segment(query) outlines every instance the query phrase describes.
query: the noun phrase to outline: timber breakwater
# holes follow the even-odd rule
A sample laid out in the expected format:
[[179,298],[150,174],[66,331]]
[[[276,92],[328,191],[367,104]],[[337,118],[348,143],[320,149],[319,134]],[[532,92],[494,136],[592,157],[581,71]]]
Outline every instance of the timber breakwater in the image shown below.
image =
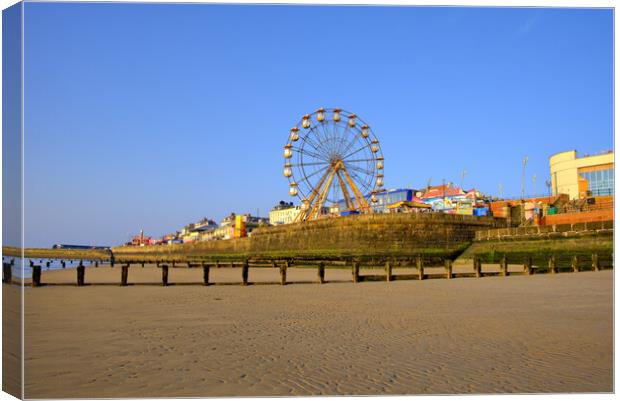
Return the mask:
[[[255,229],[251,237],[189,244],[140,247],[119,246],[105,255],[85,253],[83,258],[73,252],[68,267],[76,267],[77,275],[74,284],[85,285],[85,267],[98,267],[100,263],[121,267],[119,281],[105,281],[110,284],[128,285],[129,267],[157,267],[161,275],[161,284],[168,285],[169,268],[200,268],[203,275],[192,274],[187,283],[211,285],[210,271],[218,271],[222,268],[240,268],[239,283],[250,284],[249,271],[276,269],[279,273],[279,281],[272,272],[268,282],[287,284],[287,269],[317,268],[316,279],[304,278],[302,282],[325,282],[325,270],[351,269],[351,281],[356,282],[363,281],[466,277],[481,277],[487,275],[507,275],[565,271],[598,270],[613,267],[613,222],[510,228],[506,226],[505,220],[482,217],[438,214],[393,214],[389,215],[366,215]],[[53,253],[46,261],[29,259],[28,274],[31,270],[33,287],[42,284],[41,273],[54,268],[54,260],[59,259],[63,270],[68,264],[59,253]],[[9,263],[3,261],[3,282],[12,283],[16,264],[13,258]],[[452,270],[453,264],[472,266],[464,269]],[[371,269],[365,274],[360,274],[360,269]],[[489,265],[490,270],[481,268],[483,263]],[[376,274],[376,269],[385,269],[381,274]],[[392,269],[399,269],[398,273],[392,275]],[[150,278],[148,283],[158,283]]]

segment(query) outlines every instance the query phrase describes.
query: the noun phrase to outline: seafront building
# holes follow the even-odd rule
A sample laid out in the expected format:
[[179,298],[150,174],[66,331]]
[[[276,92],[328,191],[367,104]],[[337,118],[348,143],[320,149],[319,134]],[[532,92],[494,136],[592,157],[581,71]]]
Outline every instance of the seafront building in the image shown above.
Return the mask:
[[[367,194],[367,199],[372,208],[374,213],[425,212],[431,211],[458,214],[481,215],[486,215],[488,211],[487,205],[481,193],[474,189],[465,191],[450,184],[435,186],[430,186],[423,190],[419,190],[411,188],[389,189],[379,192],[375,194],[376,200],[375,204],[371,202],[371,194]],[[344,200],[339,201],[339,208],[342,210],[346,209]]]
[[271,209],[269,213],[269,224],[274,225],[289,224],[293,222],[300,212],[302,207],[299,205],[295,205],[291,202],[281,201]]
[[[598,221],[613,220],[614,163],[613,152],[589,156],[578,157],[575,150],[554,154],[549,158],[552,193],[546,196],[499,199],[486,196],[474,188],[465,190],[450,183],[418,189],[410,188],[387,189],[374,194],[376,202],[371,202],[372,193],[365,196],[374,213],[414,213],[435,212],[466,215],[503,217],[519,224],[532,225],[559,224],[567,222]],[[269,211],[269,219],[245,214],[232,213],[221,220],[219,226],[215,221],[205,218],[195,223],[188,224],[179,231],[167,235],[156,241],[142,232],[132,238],[128,245],[141,246],[160,244],[189,243],[200,241],[225,240],[249,236],[258,226],[292,224],[303,209],[292,202],[281,201]],[[344,199],[333,205],[323,208],[321,218],[328,218],[359,213],[347,210]]]
[[553,195],[557,195],[563,193],[568,195],[571,200],[583,198],[590,196],[605,196],[613,195],[614,191],[614,153],[611,151],[596,155],[588,155],[578,158],[576,150],[570,150],[552,155],[549,160],[551,181],[551,187]]
[[145,246],[152,245],[156,242],[155,241],[152,237],[144,235],[144,231],[142,230],[141,229],[139,234],[132,237],[130,244],[133,246]]
[[448,184],[428,187],[420,196],[421,200],[425,203],[431,206],[434,211],[441,211],[448,213],[483,216],[488,214],[488,208],[487,199],[477,190],[473,188],[466,191],[450,183]]

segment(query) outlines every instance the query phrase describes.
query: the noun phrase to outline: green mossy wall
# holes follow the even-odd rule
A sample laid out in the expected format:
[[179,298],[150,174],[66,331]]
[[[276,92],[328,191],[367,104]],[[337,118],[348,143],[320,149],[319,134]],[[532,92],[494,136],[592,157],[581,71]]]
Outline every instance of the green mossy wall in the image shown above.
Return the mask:
[[229,240],[200,242],[192,244],[167,245],[146,247],[117,247],[113,249],[116,258],[120,259],[192,258],[223,259],[245,257],[297,257],[320,258],[345,258],[349,257],[370,258],[387,256],[397,258],[407,258],[418,254],[454,257],[463,251],[472,241],[477,230],[505,227],[505,219],[433,213],[419,214],[381,214],[359,215],[313,221],[304,223],[254,229],[251,237]]
[[483,263],[499,263],[505,253],[509,263],[516,264],[522,264],[526,257],[531,257],[533,266],[546,266],[550,257],[554,255],[559,266],[569,267],[573,256],[578,256],[579,265],[583,268],[590,267],[592,262],[592,254],[597,252],[601,266],[608,267],[613,266],[613,233],[593,233],[589,235],[578,234],[573,236],[564,236],[556,238],[542,238],[534,236],[524,239],[485,241],[475,242],[458,258],[462,262],[469,261],[475,257],[479,257]]

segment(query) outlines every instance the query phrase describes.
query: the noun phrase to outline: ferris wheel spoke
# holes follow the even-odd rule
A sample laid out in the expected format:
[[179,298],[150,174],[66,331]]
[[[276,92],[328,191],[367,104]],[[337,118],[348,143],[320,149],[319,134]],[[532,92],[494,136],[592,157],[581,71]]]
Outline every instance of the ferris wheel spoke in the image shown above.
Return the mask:
[[[323,122],[320,122],[320,131],[317,127],[317,136],[320,137],[321,141],[321,147],[324,148],[328,140],[328,134],[325,127],[326,127],[326,122],[324,119]],[[322,135],[319,133],[322,132]]]
[[369,147],[368,146],[367,144],[360,148],[350,153],[343,157],[343,159],[346,159],[351,156],[356,154],[365,149]]
[[348,165],[346,162],[345,165],[348,169],[351,169],[359,172],[364,174],[371,175],[372,173],[372,171],[370,170],[364,169],[358,166]]
[[[308,182],[309,185],[310,183],[309,178],[310,178],[324,171],[330,167],[328,166],[326,166],[324,167],[314,171],[311,173],[306,175],[305,173],[303,177],[302,176],[302,180]],[[306,172],[301,172],[304,173]]]
[[[370,186],[371,183],[374,176],[373,172],[362,169],[358,167],[352,166],[346,166],[348,172],[354,177],[355,177],[358,182],[366,186]],[[368,178],[361,177],[357,174],[362,174]]]
[[[363,189],[365,193],[366,192],[370,192],[370,183],[367,182],[363,180],[353,171],[348,171],[348,172],[352,178],[354,178],[357,183],[358,187],[362,187],[359,189]],[[367,195],[363,193],[362,195]]]
[[307,150],[302,147],[303,148],[300,148],[292,147],[292,149],[298,152],[298,153],[308,155],[320,160],[327,161],[324,156],[318,153]]
[[315,144],[313,141],[311,141],[309,136],[305,135],[303,136],[301,136],[301,138],[304,143],[307,143],[313,147],[317,152],[321,152],[320,145]]
[[328,153],[326,147],[327,135],[324,128],[324,122],[322,122],[318,124],[320,124],[320,129],[318,125],[311,128],[312,132],[316,133],[316,138],[319,144],[318,145],[322,152],[326,154]]
[[348,160],[344,160],[345,163],[350,163],[367,162],[376,161],[375,157],[370,159],[360,159]]
[[349,126],[346,122],[345,127],[342,136],[338,137],[337,145],[336,147],[336,151],[340,154],[345,154],[346,151],[344,146],[342,146],[344,142],[345,142],[349,131]]
[[307,166],[322,165],[329,165],[330,163],[326,161],[322,162],[314,162],[295,164],[291,164],[291,167]]
[[338,129],[338,125],[340,124],[334,121],[331,139],[330,142],[331,149],[331,153],[335,153],[336,151],[336,144],[338,140],[338,135],[340,135],[340,131]]
[[329,140],[330,133],[329,128],[329,121],[325,120],[321,123],[321,127],[323,134],[323,143],[327,143]]
[[362,142],[365,140],[360,138],[357,134],[355,134],[352,139],[345,148],[343,152],[341,153],[345,154],[357,143]]
[[317,141],[317,146],[314,148],[319,152],[325,154],[324,143],[323,139],[320,136],[319,130],[315,130],[315,127],[311,127],[310,130],[310,135],[315,134]]

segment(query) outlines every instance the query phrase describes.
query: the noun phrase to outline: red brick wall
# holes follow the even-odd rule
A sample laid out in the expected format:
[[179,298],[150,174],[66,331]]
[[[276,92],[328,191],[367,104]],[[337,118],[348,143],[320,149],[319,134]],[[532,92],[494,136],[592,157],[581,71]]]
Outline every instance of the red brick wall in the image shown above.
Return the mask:
[[549,215],[541,219],[541,225],[566,224],[599,221],[608,221],[614,219],[613,210],[609,208],[604,210],[597,210],[586,212],[565,213],[553,215]]

